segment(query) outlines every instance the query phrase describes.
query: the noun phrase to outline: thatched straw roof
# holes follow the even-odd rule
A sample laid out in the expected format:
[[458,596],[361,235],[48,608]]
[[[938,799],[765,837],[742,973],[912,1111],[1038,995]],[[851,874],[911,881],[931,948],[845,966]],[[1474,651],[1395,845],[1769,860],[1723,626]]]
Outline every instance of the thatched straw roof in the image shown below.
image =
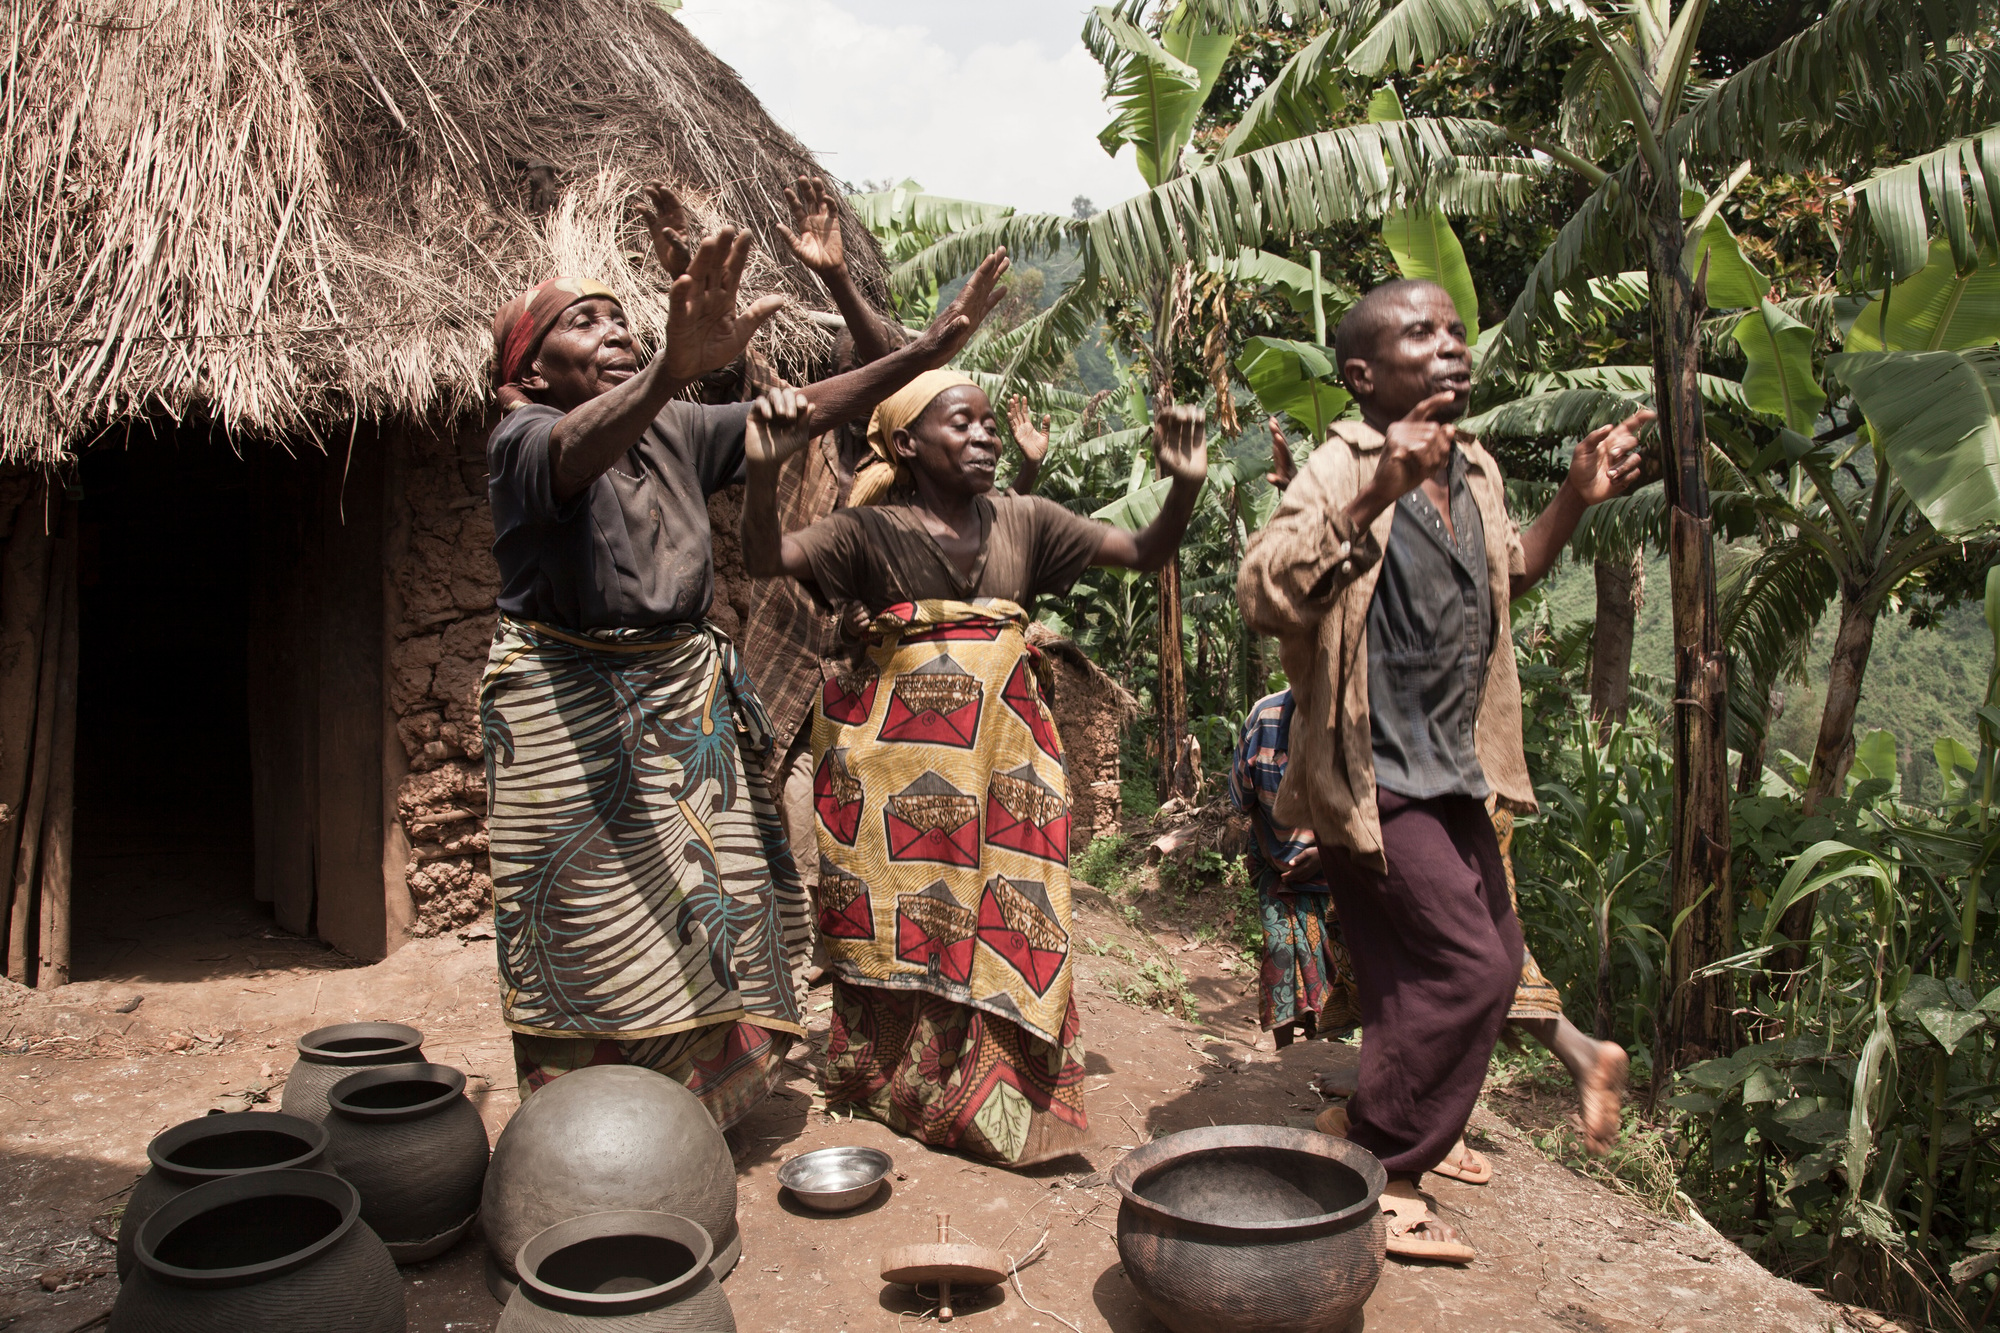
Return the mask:
[[[485,398],[491,313],[505,297],[557,270],[592,275],[620,290],[641,339],[653,341],[665,323],[664,283],[624,205],[640,181],[668,179],[706,227],[734,220],[760,237],[747,288],[796,298],[759,344],[781,370],[795,374],[830,345],[806,311],[827,306],[816,280],[792,261],[774,227],[785,216],[781,188],[799,172],[821,170],[804,147],[771,120],[731,71],[651,0],[55,0],[8,6],[0,155],[0,461],[55,463],[106,425],[137,416],[198,414],[237,434],[315,438],[325,426],[357,416],[414,415],[479,407]],[[865,292],[885,297],[879,257],[850,220],[850,254]]]

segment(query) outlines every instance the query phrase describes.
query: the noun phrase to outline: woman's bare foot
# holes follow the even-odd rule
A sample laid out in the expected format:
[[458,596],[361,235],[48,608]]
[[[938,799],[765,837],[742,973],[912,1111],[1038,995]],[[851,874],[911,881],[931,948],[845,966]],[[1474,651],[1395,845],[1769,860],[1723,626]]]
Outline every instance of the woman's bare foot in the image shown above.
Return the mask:
[[1597,1044],[1596,1059],[1577,1081],[1582,1106],[1581,1127],[1587,1150],[1600,1155],[1608,1152],[1617,1142],[1621,1129],[1621,1111],[1627,1088],[1629,1060],[1626,1052],[1614,1042],[1600,1040]]

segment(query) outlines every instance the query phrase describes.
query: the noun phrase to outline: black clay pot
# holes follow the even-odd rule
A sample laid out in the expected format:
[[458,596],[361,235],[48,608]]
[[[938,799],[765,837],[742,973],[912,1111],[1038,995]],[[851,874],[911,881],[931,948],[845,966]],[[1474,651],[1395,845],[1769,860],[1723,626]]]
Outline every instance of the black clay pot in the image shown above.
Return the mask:
[[297,1041],[298,1058],[288,1075],[281,1097],[281,1111],[318,1123],[328,1116],[327,1093],[336,1082],[359,1070],[375,1066],[423,1062],[422,1033],[407,1025],[383,1022],[355,1022],[324,1027],[307,1033]]
[[319,1171],[266,1170],[197,1185],[164,1204],[138,1228],[137,1265],[120,1290],[110,1318],[110,1333],[253,1333],[281,1329],[289,1333],[404,1333],[406,1322],[402,1281],[385,1247],[360,1218],[360,1199],[352,1184]]
[[1384,1262],[1385,1227],[1378,1201],[1387,1175],[1374,1155],[1344,1140],[1313,1132],[1272,1126],[1224,1125],[1172,1134],[1129,1154],[1112,1172],[1123,1199],[1117,1221],[1117,1247],[1127,1275],[1152,1313],[1174,1333],[1325,1333],[1346,1328],[1375,1288]]
[[259,1170],[320,1168],[328,1139],[322,1127],[294,1116],[248,1111],[206,1116],[185,1122],[156,1136],[146,1147],[152,1169],[134,1185],[123,1213],[117,1243],[117,1273],[124,1280],[137,1262],[137,1237],[141,1224],[166,1202],[197,1185]]
[[630,1064],[577,1068],[533,1092],[511,1119],[496,1143],[482,1203],[482,1225],[489,1248],[488,1287],[499,1301],[509,1300],[513,1284],[512,1263],[525,1242],[556,1223],[591,1213],[633,1210],[664,1212],[692,1220],[709,1235],[716,1252],[709,1265],[718,1280],[726,1277],[741,1254],[735,1167],[727,1144],[709,1113],[686,1087],[654,1071]]
[[328,1091],[331,1113],[326,1121],[329,1165],[361,1193],[363,1219],[380,1236],[398,1263],[417,1263],[447,1249],[469,1229],[478,1211],[489,1155],[484,1121],[464,1095],[465,1078],[457,1069],[433,1064],[401,1064],[366,1070],[347,1076]]
[[577,1217],[543,1230],[522,1246],[515,1259],[521,1283],[504,1310],[495,1333],[727,1333],[738,1329],[728,1300],[710,1267],[713,1246],[705,1230],[689,1219],[657,1211],[611,1211]]

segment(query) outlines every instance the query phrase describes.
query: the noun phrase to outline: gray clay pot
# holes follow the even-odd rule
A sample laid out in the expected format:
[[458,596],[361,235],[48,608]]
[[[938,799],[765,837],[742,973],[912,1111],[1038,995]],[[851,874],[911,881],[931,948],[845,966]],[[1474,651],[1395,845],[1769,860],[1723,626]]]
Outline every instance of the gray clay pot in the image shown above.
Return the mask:
[[500,1318],[495,1333],[737,1333],[730,1303],[710,1268],[713,1247],[706,1232],[691,1220],[661,1212],[626,1210],[591,1214],[556,1224],[531,1238],[516,1254],[520,1284]]
[[360,1192],[362,1219],[380,1236],[398,1263],[416,1263],[445,1251],[469,1229],[477,1214],[489,1156],[485,1127],[479,1113],[464,1096],[465,1076],[454,1068],[432,1064],[403,1064],[365,1070],[346,1077],[328,1091],[331,1113],[325,1123],[328,1165]]
[[489,1250],[488,1286],[502,1302],[511,1294],[514,1261],[524,1243],[554,1224],[591,1213],[632,1210],[664,1212],[691,1220],[711,1237],[715,1253],[709,1265],[718,1281],[727,1275],[741,1253],[734,1163],[722,1134],[694,1094],[670,1078],[636,1065],[606,1065],[581,1068],[552,1080],[528,1098],[500,1135],[486,1180],[481,1216]]
[[338,1081],[359,1070],[370,1067],[424,1061],[421,1032],[407,1025],[383,1022],[358,1022],[329,1026],[309,1032],[297,1041],[298,1058],[288,1075],[281,1097],[281,1111],[317,1123],[325,1120],[328,1114],[327,1092]]
[[401,1278],[385,1247],[360,1218],[360,1199],[352,1184],[319,1171],[266,1170],[197,1185],[161,1206],[138,1228],[137,1265],[119,1291],[110,1319],[110,1333],[233,1333],[282,1329],[290,1333],[404,1333],[407,1327]]
[[128,1198],[118,1234],[116,1267],[122,1281],[137,1263],[137,1236],[142,1223],[169,1200],[198,1185],[249,1172],[277,1169],[320,1169],[327,1144],[326,1132],[319,1126],[291,1115],[247,1111],[205,1116],[182,1123],[156,1136],[146,1147],[152,1169],[137,1182]]
[[1384,1264],[1385,1223],[1378,1203],[1387,1175],[1373,1154],[1345,1139],[1282,1126],[1222,1125],[1168,1134],[1127,1155],[1113,1170],[1112,1180],[1122,1195],[1115,1240],[1127,1276],[1151,1312],[1173,1333],[1317,1333],[1346,1328],[1375,1288]]

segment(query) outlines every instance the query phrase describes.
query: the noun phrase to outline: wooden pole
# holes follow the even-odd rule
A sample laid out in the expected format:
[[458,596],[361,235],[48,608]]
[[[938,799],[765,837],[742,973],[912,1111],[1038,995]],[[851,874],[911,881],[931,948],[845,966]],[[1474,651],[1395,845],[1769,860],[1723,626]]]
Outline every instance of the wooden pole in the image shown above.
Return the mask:
[[60,638],[55,689],[56,700],[49,797],[42,833],[40,904],[40,953],[36,984],[39,989],[52,989],[68,984],[70,975],[71,897],[79,645],[78,546],[76,500],[66,504],[50,600],[61,600],[60,636],[51,625],[51,636]]
[[0,966],[5,966],[11,929],[12,872],[23,819],[33,741],[41,642],[52,540],[46,531],[45,488],[38,478],[15,513],[0,565],[0,807],[6,807],[0,818]]
[[37,895],[39,859],[53,760],[56,700],[65,595],[70,580],[63,567],[66,546],[57,541],[46,584],[46,598],[40,647],[32,747],[26,796],[18,823],[18,838],[12,873],[7,976],[20,984],[32,984],[39,951],[36,935],[39,922]]

